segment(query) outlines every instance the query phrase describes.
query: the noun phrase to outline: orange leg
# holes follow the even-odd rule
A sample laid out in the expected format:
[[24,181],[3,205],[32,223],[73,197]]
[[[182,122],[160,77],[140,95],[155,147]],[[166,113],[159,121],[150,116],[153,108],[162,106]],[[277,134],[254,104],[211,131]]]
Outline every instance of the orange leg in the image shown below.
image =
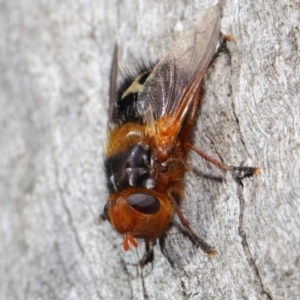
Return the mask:
[[191,144],[186,142],[185,146],[191,149],[206,160],[215,165],[219,168],[223,170],[229,171],[233,172],[237,179],[242,179],[246,177],[250,177],[258,174],[260,170],[260,168],[254,167],[241,167],[229,166],[225,165],[209,156],[205,153]]

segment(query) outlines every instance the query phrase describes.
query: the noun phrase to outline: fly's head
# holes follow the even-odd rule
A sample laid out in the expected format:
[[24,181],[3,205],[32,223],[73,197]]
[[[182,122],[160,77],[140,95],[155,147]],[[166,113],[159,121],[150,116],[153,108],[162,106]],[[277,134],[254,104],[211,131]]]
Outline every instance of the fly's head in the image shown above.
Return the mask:
[[117,231],[124,235],[124,240],[123,247],[126,252],[129,248],[129,242],[136,248],[137,244],[133,238],[143,239],[146,241],[153,241],[165,231],[174,214],[174,210],[167,196],[148,189],[129,189],[121,193],[112,194],[104,208],[104,215],[111,223]]

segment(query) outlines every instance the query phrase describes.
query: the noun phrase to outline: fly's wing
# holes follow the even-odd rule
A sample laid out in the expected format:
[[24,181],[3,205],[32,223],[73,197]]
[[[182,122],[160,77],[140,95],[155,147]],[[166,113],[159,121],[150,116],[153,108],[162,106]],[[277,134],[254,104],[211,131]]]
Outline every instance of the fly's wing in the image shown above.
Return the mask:
[[157,64],[143,86],[138,95],[138,108],[141,114],[147,111],[151,108],[153,112],[153,118],[156,120],[163,116],[176,116],[181,123],[183,122],[196,97],[194,97],[197,90],[215,52],[220,33],[220,10],[218,6],[214,6],[203,12],[197,20],[193,27],[184,34],[163,57]]
[[116,42],[114,49],[114,51],[112,63],[110,74],[110,79],[109,96],[109,100],[108,117],[108,121],[110,124],[113,120],[113,116],[115,108],[117,95],[117,85],[118,65],[118,46]]

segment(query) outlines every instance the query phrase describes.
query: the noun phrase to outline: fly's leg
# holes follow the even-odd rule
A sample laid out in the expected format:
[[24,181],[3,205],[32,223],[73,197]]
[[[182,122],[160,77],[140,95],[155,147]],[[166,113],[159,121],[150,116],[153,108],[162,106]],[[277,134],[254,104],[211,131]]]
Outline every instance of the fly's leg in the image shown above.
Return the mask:
[[145,252],[142,259],[140,260],[139,264],[141,268],[142,268],[148,264],[149,263],[151,263],[152,264],[154,260],[154,251],[153,247],[155,243],[156,242],[152,242],[152,244],[150,248],[150,244],[147,240],[145,243]]
[[172,205],[174,208],[183,226],[186,228],[195,244],[199,247],[206,253],[207,253],[209,257],[212,257],[216,252],[216,250],[211,246],[207,243],[201,238],[195,234],[195,233],[192,229],[189,223],[184,216],[181,211],[175,200],[173,195],[172,190],[168,190],[168,196]]
[[219,45],[215,53],[214,54],[210,63],[209,66],[214,62],[221,53],[224,53],[230,56],[229,50],[228,50],[227,46],[227,42],[229,42],[233,40],[233,37],[230,35],[221,34],[219,40]]
[[185,146],[191,149],[206,160],[213,164],[219,168],[226,171],[231,171],[237,179],[242,179],[244,178],[253,176],[258,174],[260,170],[260,168],[254,167],[241,167],[229,166],[225,165],[209,156],[206,153],[195,147],[191,144],[186,142]]

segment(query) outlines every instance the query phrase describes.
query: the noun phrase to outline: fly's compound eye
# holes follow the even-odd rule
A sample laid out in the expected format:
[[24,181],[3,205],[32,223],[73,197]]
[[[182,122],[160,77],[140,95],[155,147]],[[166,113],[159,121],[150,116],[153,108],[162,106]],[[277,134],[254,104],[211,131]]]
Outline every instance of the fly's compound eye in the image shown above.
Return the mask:
[[110,223],[110,219],[108,211],[108,203],[106,203],[104,207],[104,211],[103,212],[105,219],[109,221]]
[[155,214],[160,208],[160,203],[157,198],[149,194],[143,193],[137,193],[131,195],[127,197],[127,203],[133,208],[137,211],[143,214]]

